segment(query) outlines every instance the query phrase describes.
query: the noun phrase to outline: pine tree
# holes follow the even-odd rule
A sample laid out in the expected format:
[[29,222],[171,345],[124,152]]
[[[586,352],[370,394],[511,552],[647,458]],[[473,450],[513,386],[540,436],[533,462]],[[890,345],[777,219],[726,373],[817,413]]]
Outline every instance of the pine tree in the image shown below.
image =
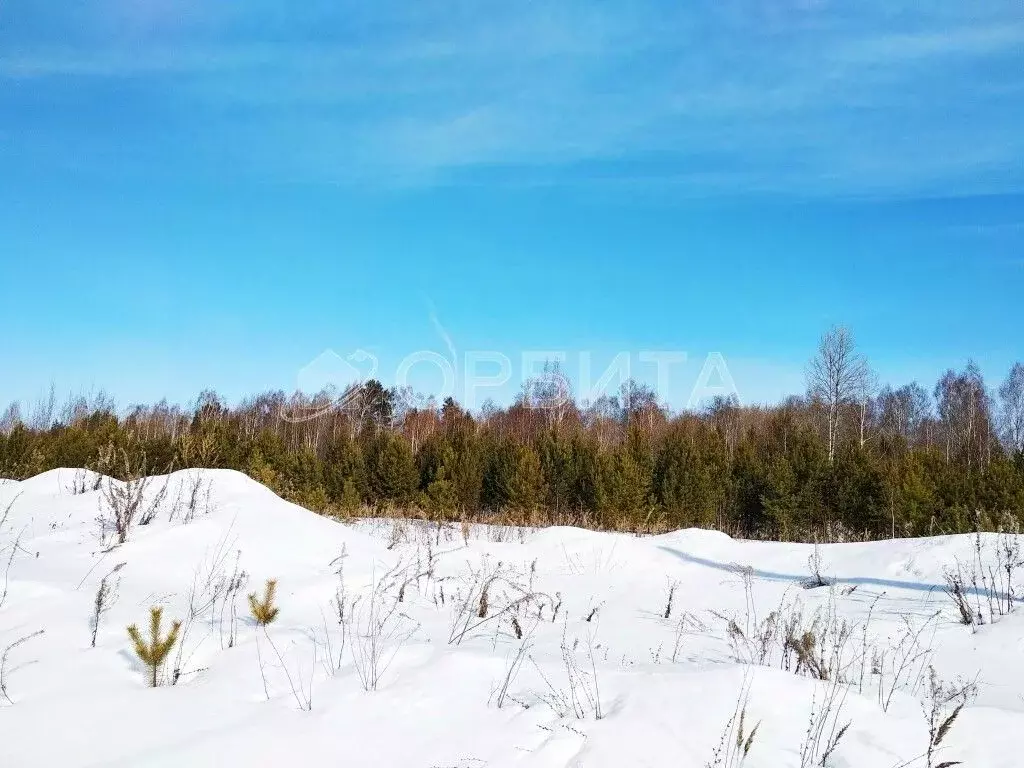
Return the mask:
[[437,520],[443,520],[453,517],[457,509],[457,498],[455,490],[451,482],[447,479],[445,466],[441,466],[437,470],[434,479],[428,484],[424,495],[427,509],[433,518]]
[[516,455],[515,471],[512,478],[509,501],[512,507],[519,510],[533,510],[541,503],[545,494],[545,482],[542,468],[537,454],[530,446],[519,446]]
[[675,428],[666,436],[658,456],[655,473],[655,485],[656,495],[668,514],[668,519],[675,525],[712,526],[725,505],[730,483],[726,446],[717,432],[705,426],[688,424],[687,429]]
[[388,431],[384,431],[371,439],[367,461],[367,466],[370,491],[374,500],[400,504],[407,503],[412,497],[418,485],[419,477],[409,441],[394,433]]
[[325,452],[323,472],[323,480],[328,497],[333,501],[338,502],[346,510],[358,508],[367,493],[366,468],[363,454],[357,441],[342,437],[328,444]]
[[455,422],[447,427],[448,441],[453,451],[453,463],[448,466],[448,475],[454,487],[459,504],[463,510],[476,511],[480,506],[484,472],[486,467],[486,458],[483,448],[483,443],[476,434],[474,422],[469,415],[463,414],[452,418]]
[[323,481],[322,462],[313,450],[308,447],[300,451],[289,453],[285,462],[287,482],[285,483],[284,496],[289,500],[316,511],[322,511],[326,508],[328,500]]
[[535,509],[542,502],[545,492],[545,478],[539,457],[531,447],[516,443],[506,438],[497,443],[492,449],[489,463],[484,478],[484,503],[493,509],[511,509],[522,511]]
[[250,593],[248,597],[251,613],[259,626],[267,626],[275,621],[279,613],[279,609],[275,604],[277,581],[272,578],[266,581],[262,599],[257,598],[256,593]]
[[611,452],[600,454],[599,461],[599,482],[597,500],[597,505],[603,527],[609,527],[622,520],[629,520],[634,523],[644,517],[650,501],[651,477],[645,466],[639,464],[627,446],[621,446]]
[[362,504],[362,497],[357,488],[355,481],[351,479],[346,479],[338,502],[341,509],[346,515],[353,515],[358,512]]
[[270,489],[276,492],[278,489],[277,474],[274,469],[264,457],[259,447],[253,450],[246,466],[246,473],[255,480]]
[[167,637],[161,639],[161,626],[163,607],[154,606],[150,610],[150,636],[148,641],[144,640],[137,626],[133,624],[127,628],[128,635],[132,641],[136,655],[150,669],[150,687],[158,687],[158,671],[177,640],[181,625],[181,621],[174,621]]

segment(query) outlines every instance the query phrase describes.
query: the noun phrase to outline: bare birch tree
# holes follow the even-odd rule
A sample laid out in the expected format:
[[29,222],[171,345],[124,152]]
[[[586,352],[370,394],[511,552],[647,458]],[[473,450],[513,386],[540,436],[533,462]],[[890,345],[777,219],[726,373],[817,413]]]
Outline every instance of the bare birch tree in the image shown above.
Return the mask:
[[985,465],[990,458],[993,443],[996,439],[992,421],[992,401],[984,382],[980,368],[971,360],[963,372],[947,371],[936,385],[935,394],[937,409],[946,443],[946,461],[963,461],[968,469]]
[[1006,380],[1000,387],[998,391],[1000,403],[1000,416],[1002,432],[1006,447],[1010,452],[1024,451],[1024,364],[1017,362],[1013,366]]
[[859,419],[859,445],[862,450],[870,438],[866,432],[875,415],[876,403],[873,397],[878,390],[878,378],[873,372],[866,368],[866,372],[857,388],[856,395]]
[[857,352],[852,334],[845,327],[833,326],[821,338],[816,356],[810,362],[807,372],[808,396],[823,403],[827,411],[828,451],[829,464],[833,463],[838,439],[842,409],[845,404],[855,401],[868,387],[870,371],[865,358]]

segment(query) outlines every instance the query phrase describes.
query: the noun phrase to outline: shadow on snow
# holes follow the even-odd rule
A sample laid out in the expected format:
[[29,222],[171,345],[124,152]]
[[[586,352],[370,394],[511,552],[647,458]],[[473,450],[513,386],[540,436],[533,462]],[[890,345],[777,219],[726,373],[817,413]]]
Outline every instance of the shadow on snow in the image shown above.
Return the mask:
[[[862,586],[870,585],[880,587],[931,593],[935,591],[945,592],[946,585],[861,576],[857,577],[842,577],[829,574],[826,578],[831,585],[844,584]],[[726,563],[701,557],[667,546],[659,546],[660,549],[686,562],[737,575],[748,568],[738,563]],[[750,574],[764,580],[789,582],[801,585],[808,581],[809,573],[795,574],[761,570],[750,566]],[[967,587],[966,592],[972,595],[987,597],[989,592],[979,587]],[[1004,600],[1008,597],[1005,593],[996,592],[991,596]],[[1024,597],[1013,597],[1015,603],[1024,602]]]

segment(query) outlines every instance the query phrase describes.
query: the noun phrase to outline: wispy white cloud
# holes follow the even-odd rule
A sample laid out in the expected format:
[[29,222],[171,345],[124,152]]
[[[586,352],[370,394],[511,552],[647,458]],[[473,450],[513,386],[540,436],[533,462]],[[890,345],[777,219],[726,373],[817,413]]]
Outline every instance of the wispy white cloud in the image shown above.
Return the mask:
[[[297,179],[386,184],[468,183],[476,172],[493,183],[654,182],[711,194],[780,191],[804,194],[907,194],[1020,189],[1024,184],[1024,141],[1013,128],[1024,116],[1020,85],[1024,62],[1024,30],[1011,3],[871,3],[853,8],[828,0],[770,0],[677,5],[649,0],[621,9],[582,3],[516,4],[444,2],[420,4],[315,3],[286,18],[258,1],[242,16],[191,5],[194,16],[178,21],[168,0],[163,11],[130,28],[137,32],[61,46],[53,41],[9,42],[0,58],[0,79],[36,78],[42,88],[84,88],[126,80],[147,83],[168,125],[164,152],[216,157],[228,170]],[[121,137],[133,138],[131,107],[116,117]],[[107,0],[104,7],[127,13],[120,1]]]
[[975,27],[966,25],[955,29],[883,34],[852,41],[841,48],[839,58],[856,63],[885,63],[956,56],[982,56],[1009,51],[1019,51],[1024,42],[1024,24],[1012,23]]

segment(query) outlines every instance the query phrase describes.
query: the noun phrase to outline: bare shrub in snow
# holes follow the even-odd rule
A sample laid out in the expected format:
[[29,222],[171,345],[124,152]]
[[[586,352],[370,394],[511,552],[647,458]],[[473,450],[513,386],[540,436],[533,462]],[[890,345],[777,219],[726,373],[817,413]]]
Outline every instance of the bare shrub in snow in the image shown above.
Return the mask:
[[177,640],[181,627],[181,621],[174,621],[166,637],[162,637],[161,627],[163,608],[155,605],[150,610],[149,639],[144,639],[136,624],[130,625],[127,630],[137,656],[149,670],[150,680],[150,686],[156,688],[159,684],[159,671]]
[[903,616],[904,630],[897,638],[890,638],[877,649],[873,651],[871,664],[873,673],[877,675],[878,701],[883,711],[887,711],[897,690],[916,696],[921,686],[933,655],[932,644],[938,625],[938,612],[917,626],[909,617]]
[[348,556],[347,549],[347,545],[343,544],[341,552],[329,565],[336,568],[335,573],[338,579],[338,584],[335,590],[335,595],[330,602],[333,612],[336,616],[339,624],[344,625],[346,614],[346,606],[348,603],[348,595],[344,572],[345,561]]
[[494,566],[485,558],[479,569],[470,568],[469,574],[453,597],[452,621],[448,644],[459,645],[469,636],[482,627],[532,607],[539,617],[545,605],[555,606],[555,601],[545,594],[531,590],[533,568],[528,575],[519,572],[500,561]]
[[809,621],[805,621],[801,610],[798,606],[783,621],[783,650],[782,665],[785,669],[820,680],[837,680],[843,682],[849,682],[848,670],[856,661],[853,655],[852,640],[856,629],[855,625],[839,617],[833,596],[827,605],[815,610]]
[[22,494],[18,492],[11,500],[0,514],[0,531],[5,526],[12,510],[16,502],[18,501]]
[[[269,628],[278,618],[280,610],[275,604],[277,584],[277,579],[268,579],[265,583],[262,597],[257,597],[256,593],[250,593],[248,597],[250,612],[256,625],[278,660],[279,667],[284,674],[293,697],[299,709],[305,711],[312,711],[312,676],[317,664],[318,644],[314,633],[310,633],[312,660],[308,685],[301,674],[301,667],[297,667],[294,674],[281,651],[269,633]],[[270,695],[263,658],[259,632],[256,638],[257,657],[266,698],[270,700]]]
[[[9,588],[10,574],[14,559],[20,547],[22,532],[12,537],[9,542],[0,547],[0,558],[4,558],[3,563],[3,584],[0,590],[0,608],[6,603]],[[11,510],[20,497],[20,492],[8,504],[0,515],[0,536],[4,536]]]
[[829,760],[846,734],[852,722],[848,720],[841,726],[842,714],[849,688],[838,679],[832,678],[825,685],[816,689],[812,699],[808,725],[800,747],[800,768],[817,768],[827,766]]
[[834,615],[817,613],[808,627],[788,627],[785,648],[796,657],[791,669],[797,674],[803,674],[819,680],[827,680],[836,679],[845,681],[845,651],[849,642],[853,635],[853,628],[847,621],[839,621]]
[[1007,513],[1002,517],[997,543],[997,559],[1001,576],[1005,602],[1005,612],[1009,614],[1013,609],[1017,599],[1016,572],[1024,566],[1024,555],[1021,548],[1021,535],[1019,518],[1011,513]]
[[483,581],[480,588],[476,613],[477,618],[484,619],[488,618],[489,602],[489,593],[492,579],[488,579]]
[[407,521],[400,519],[395,519],[391,521],[391,525],[387,549],[391,550],[395,548],[400,544],[407,540]]
[[956,609],[960,623],[973,627],[987,623],[991,623],[1013,611],[1017,600],[1017,573],[1024,565],[1024,555],[1021,550],[1019,521],[1016,516],[1008,513],[1001,519],[999,532],[993,543],[990,538],[983,542],[980,530],[974,534],[972,557],[966,563],[956,558],[954,566],[944,569],[945,592]]
[[142,526],[148,525],[155,519],[158,512],[163,505],[168,493],[169,483],[169,479],[167,479],[153,497],[153,498],[143,503],[139,519],[138,524]]
[[90,646],[94,648],[97,641],[97,637],[103,618],[117,601],[120,583],[119,571],[127,564],[123,562],[117,565],[102,577],[94,597],[93,611],[90,619],[91,641]]
[[925,756],[926,768],[946,768],[959,763],[944,761],[936,766],[935,761],[937,755],[961,711],[976,695],[976,687],[974,683],[955,685],[945,685],[938,677],[933,667],[929,667],[928,686],[924,707],[929,729],[929,741]]
[[[172,684],[177,684],[183,675],[199,671],[187,669],[191,659],[213,632],[215,619],[219,616],[220,621],[221,647],[224,648],[224,621],[229,599],[232,600],[229,618],[229,648],[234,642],[236,611],[233,600],[242,585],[245,574],[238,571],[240,553],[236,554],[234,572],[229,575],[226,566],[230,550],[230,527],[223,537],[212,547],[194,572],[189,592],[189,605],[187,614],[183,621],[173,667]],[[195,630],[200,632],[196,637]]]
[[853,685],[862,693],[874,691],[883,710],[887,710],[897,690],[917,696],[923,681],[924,672],[932,657],[931,645],[937,628],[938,612],[921,623],[904,616],[902,629],[878,643],[868,635],[875,605],[884,593],[875,597],[865,621],[856,623],[840,618],[834,589],[830,590],[828,603],[806,616],[800,599],[789,599],[787,592],[780,601],[779,606],[762,619],[758,616],[749,581],[745,579],[747,586],[747,612],[745,617],[711,613],[726,623],[726,636],[731,646],[733,659],[740,663],[772,666],[815,679]]
[[747,732],[747,709],[749,700],[750,684],[749,677],[745,677],[732,714],[726,724],[710,760],[705,764],[705,768],[741,768],[753,746],[761,721],[757,723]]
[[705,624],[695,617],[684,612],[680,618],[676,623],[674,629],[674,639],[671,657],[671,663],[677,663],[682,649],[684,638],[688,635],[702,635],[707,634],[708,628]]
[[812,554],[808,557],[808,569],[811,576],[801,584],[806,589],[813,589],[832,585],[832,581],[823,575],[824,564],[819,545],[817,540],[814,541]]
[[10,706],[15,703],[10,694],[8,686],[8,659],[11,652],[17,648],[31,640],[44,634],[45,630],[41,629],[22,637],[7,645],[0,656],[0,695]]
[[358,602],[358,597],[349,599],[344,573],[344,564],[347,557],[347,546],[343,545],[340,555],[330,562],[329,566],[336,566],[335,572],[338,578],[334,596],[330,599],[328,612],[321,610],[321,631],[312,633],[312,639],[323,651],[320,655],[322,667],[328,676],[335,676],[342,667],[348,634],[348,623]]
[[212,489],[212,480],[204,477],[203,473],[199,471],[193,471],[179,484],[178,492],[168,517],[169,522],[173,522],[180,516],[183,523],[187,524],[193,521],[198,515],[207,515],[214,509],[211,501]]
[[924,768],[950,768],[957,765],[961,765],[961,761],[947,760],[936,762],[963,708],[977,696],[977,687],[975,682],[962,682],[954,684],[946,684],[941,681],[933,667],[928,667],[926,694],[922,706],[928,727],[928,743],[925,752],[911,760],[900,764],[897,768],[909,768],[923,763]]
[[82,468],[76,470],[71,482],[70,491],[72,495],[83,495],[86,493],[99,490],[103,479],[102,475],[87,468]]
[[[312,659],[310,666],[308,682],[302,675],[301,665],[297,664],[294,674],[289,664],[270,635],[268,623],[259,625],[266,642],[273,651],[278,661],[279,667],[284,674],[292,696],[301,711],[312,711],[312,678],[317,664],[318,646],[314,635],[310,635]],[[256,641],[257,657],[266,698],[270,701],[270,695],[259,637],[257,633]]]
[[882,709],[887,710],[896,691],[917,695],[923,680],[923,674],[932,657],[931,645],[937,628],[938,612],[920,623],[904,616],[902,629],[877,644],[868,635],[875,604],[884,594],[877,595],[865,622],[855,623],[840,618],[834,598],[807,617],[799,600],[790,601],[784,596],[778,608],[760,620],[750,605],[744,628],[740,626],[741,619],[714,614],[727,622],[726,633],[732,647],[732,655],[736,662],[776,667],[818,680],[833,681],[856,686],[861,693],[874,689]]
[[412,638],[420,625],[399,609],[401,604],[391,589],[401,578],[401,569],[395,567],[373,582],[368,595],[354,604],[349,624],[350,642],[354,666],[362,687],[367,691],[377,690],[381,679],[401,649]]
[[547,693],[539,696],[559,717],[566,718],[585,719],[592,717],[597,720],[602,719],[604,714],[601,699],[595,652],[595,632],[591,631],[586,636],[586,658],[581,661],[578,657],[578,637],[570,646],[564,633],[560,647],[562,666],[565,676],[565,683],[556,685],[537,663],[533,657],[529,657],[547,687]]
[[976,614],[968,597],[968,588],[963,572],[962,567],[958,562],[956,568],[946,568],[943,575],[946,585],[944,591],[956,607],[961,623],[968,626],[974,626],[976,622],[980,622],[980,615]]
[[231,574],[227,577],[226,585],[219,604],[215,609],[217,613],[218,626],[221,649],[234,647],[237,638],[238,610],[237,600],[248,582],[248,574],[240,566],[241,550],[236,552],[234,565]]
[[114,538],[116,544],[125,544],[134,523],[148,524],[154,517],[167,492],[167,483],[150,503],[146,505],[146,492],[152,480],[147,474],[147,464],[145,454],[139,446],[136,457],[125,448],[117,448],[111,444],[101,453],[101,463],[108,471],[116,467],[126,479],[122,481],[106,476],[101,484],[100,513],[98,519],[101,539],[106,546]]
[[321,665],[327,675],[332,676],[337,675],[342,668],[347,638],[347,628],[345,618],[345,610],[335,616],[336,621],[332,622],[325,613],[321,611],[322,624],[319,631],[314,630],[311,634],[311,641],[323,650],[319,655]]
[[87,492],[87,471],[84,468],[76,470],[69,489],[72,495],[81,495]]
[[781,626],[781,611],[772,611],[764,619],[750,627],[749,621],[747,632],[742,629],[735,618],[726,617],[719,614],[713,615],[726,621],[726,634],[731,645],[733,658],[739,663],[766,665],[771,664],[775,652],[782,647],[783,639],[780,635]]
[[663,612],[663,618],[667,620],[671,618],[674,597],[679,584],[678,580],[670,580],[668,584],[665,608]]
[[726,633],[736,662],[778,667],[787,671],[821,680],[839,679],[846,680],[848,671],[855,661],[851,641],[857,626],[839,618],[833,594],[828,604],[815,610],[809,617],[805,617],[800,600],[789,601],[784,595],[778,608],[760,620],[748,603],[748,612],[744,621],[746,628],[741,627],[737,617],[714,612],[714,616],[726,622]]
[[525,632],[521,630],[517,633],[519,642],[514,651],[509,654],[506,660],[506,671],[501,682],[491,693],[491,699],[499,709],[503,707],[506,701],[510,698],[509,689],[516,678],[533,645],[534,632],[539,624],[539,619],[533,622]]
[[759,615],[753,589],[753,570],[748,566],[737,568],[744,587],[745,601],[745,612],[742,618],[712,611],[712,616],[726,623],[726,636],[731,645],[733,658],[740,663],[756,665],[772,665],[776,654],[784,647],[783,617],[799,609],[799,602],[790,601],[788,589],[781,598],[778,607],[762,619]]

